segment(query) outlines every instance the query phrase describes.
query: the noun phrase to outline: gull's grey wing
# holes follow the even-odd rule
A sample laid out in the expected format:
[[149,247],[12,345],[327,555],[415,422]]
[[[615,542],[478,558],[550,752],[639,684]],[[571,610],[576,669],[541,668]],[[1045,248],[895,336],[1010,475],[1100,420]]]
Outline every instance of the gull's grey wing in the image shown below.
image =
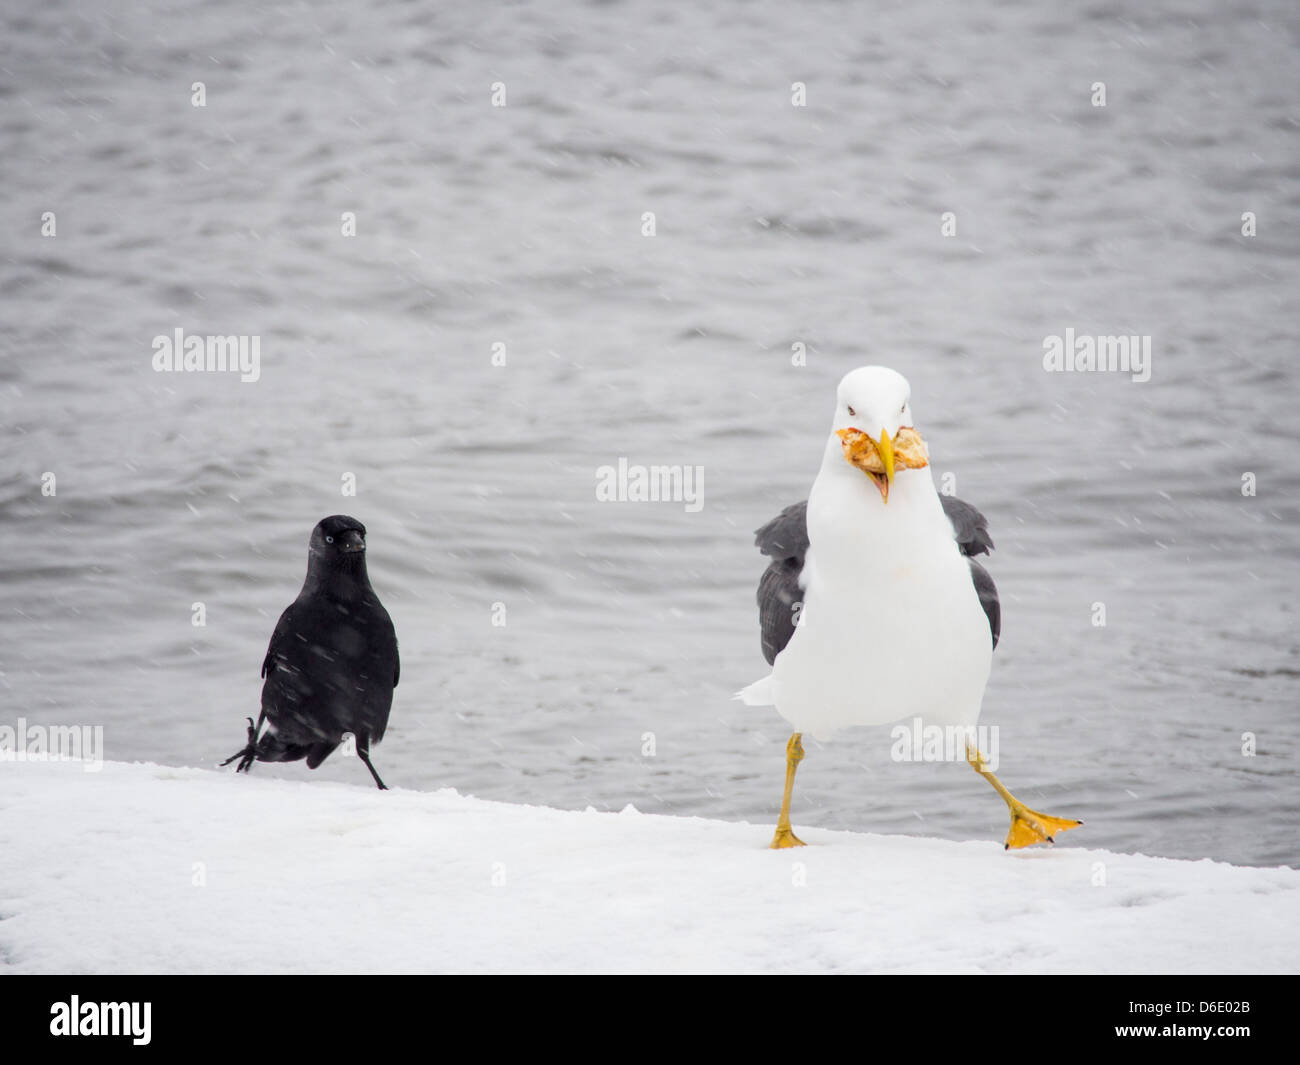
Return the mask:
[[776,517],[756,531],[755,542],[761,552],[772,560],[760,580],[757,596],[759,609],[762,651],[767,662],[773,664],[776,656],[785,648],[794,633],[797,609],[803,595],[798,583],[809,544],[806,519],[807,502],[803,501],[787,507]]
[[987,528],[987,518],[972,505],[952,496],[940,495],[940,502],[954,529],[954,533],[960,549],[968,557],[972,578],[982,607],[988,619],[994,648],[996,648],[1000,634],[1000,604],[995,583],[986,569],[975,560],[974,555],[988,554],[994,545]]
[[[772,559],[761,578],[757,594],[760,618],[761,644],[765,660],[771,665],[793,636],[796,622],[796,610],[803,597],[798,582],[809,545],[807,526],[807,500],[787,507],[777,516],[756,531],[755,542],[762,554]],[[995,584],[989,574],[972,556],[989,553],[994,545],[987,528],[987,519],[975,507],[955,497],[940,495],[941,504],[954,529],[954,535],[961,551],[970,560],[972,579],[989,622],[994,648],[1000,636],[1000,605]]]
[[803,564],[793,566],[784,561],[773,561],[761,577],[757,597],[759,606],[762,650],[766,661],[771,665],[793,636],[796,623],[796,612],[803,596],[797,580]]
[[981,605],[988,619],[994,649],[996,648],[1000,634],[1000,604],[995,583],[985,568],[973,558],[968,558],[972,577]]
[[807,526],[807,500],[786,507],[777,517],[756,530],[755,541],[761,553],[775,560],[797,560],[800,569],[809,545]]
[[953,496],[940,495],[941,504],[954,529],[956,539],[963,553],[968,556],[980,554],[988,554],[994,545],[987,529],[987,520],[984,515],[971,505]]

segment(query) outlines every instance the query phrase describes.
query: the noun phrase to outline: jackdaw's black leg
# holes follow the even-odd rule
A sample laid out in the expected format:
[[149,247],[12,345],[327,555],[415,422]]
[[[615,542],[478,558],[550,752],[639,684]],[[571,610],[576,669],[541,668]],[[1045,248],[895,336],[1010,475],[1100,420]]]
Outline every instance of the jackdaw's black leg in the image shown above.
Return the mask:
[[265,710],[260,715],[255,725],[251,717],[247,718],[248,724],[248,739],[247,744],[244,748],[221,763],[222,768],[239,758],[239,763],[236,768],[236,772],[247,772],[256,759],[258,736],[265,714]]
[[379,790],[389,790],[380,778],[370,760],[369,753],[369,737],[365,735],[356,738],[356,752],[371,774]]

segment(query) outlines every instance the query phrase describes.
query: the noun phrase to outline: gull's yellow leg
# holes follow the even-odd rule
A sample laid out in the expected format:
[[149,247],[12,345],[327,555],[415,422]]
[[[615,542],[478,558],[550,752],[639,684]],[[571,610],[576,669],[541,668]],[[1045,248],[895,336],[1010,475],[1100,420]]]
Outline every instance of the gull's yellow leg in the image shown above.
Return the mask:
[[787,743],[787,767],[784,792],[780,815],[773,840],[770,846],[774,850],[806,845],[793,832],[790,820],[790,810],[795,774],[799,763],[803,758],[805,753],[801,744],[801,733],[795,732]]
[[978,773],[985,778],[1008,805],[1011,816],[1011,824],[1003,849],[1018,848],[1041,842],[1054,843],[1054,834],[1082,825],[1082,821],[1054,817],[1031,810],[1011,794],[988,767],[983,756],[973,744],[968,743],[966,750],[967,760]]

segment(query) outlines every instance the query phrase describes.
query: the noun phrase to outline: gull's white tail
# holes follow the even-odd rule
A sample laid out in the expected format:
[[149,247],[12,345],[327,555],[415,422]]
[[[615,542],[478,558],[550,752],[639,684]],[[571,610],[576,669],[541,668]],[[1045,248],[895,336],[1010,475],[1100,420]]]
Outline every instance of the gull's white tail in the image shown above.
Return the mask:
[[750,706],[766,706],[775,705],[772,673],[764,677],[736,693],[733,698],[741,701]]

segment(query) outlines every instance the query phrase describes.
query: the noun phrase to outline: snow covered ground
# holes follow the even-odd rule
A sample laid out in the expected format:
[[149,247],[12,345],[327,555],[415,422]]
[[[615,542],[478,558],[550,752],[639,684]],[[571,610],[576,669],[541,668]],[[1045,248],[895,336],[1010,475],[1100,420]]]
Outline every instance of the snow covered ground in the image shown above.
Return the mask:
[[69,763],[0,764],[0,972],[824,972],[1294,972],[1300,966],[1300,871],[1161,859],[1068,847],[1005,853],[998,841],[964,842],[799,829],[811,846],[793,853],[766,850],[772,826],[624,813],[571,812],[482,801],[452,792],[380,791],[316,780],[299,783],[219,772],[109,762],[96,774]]

